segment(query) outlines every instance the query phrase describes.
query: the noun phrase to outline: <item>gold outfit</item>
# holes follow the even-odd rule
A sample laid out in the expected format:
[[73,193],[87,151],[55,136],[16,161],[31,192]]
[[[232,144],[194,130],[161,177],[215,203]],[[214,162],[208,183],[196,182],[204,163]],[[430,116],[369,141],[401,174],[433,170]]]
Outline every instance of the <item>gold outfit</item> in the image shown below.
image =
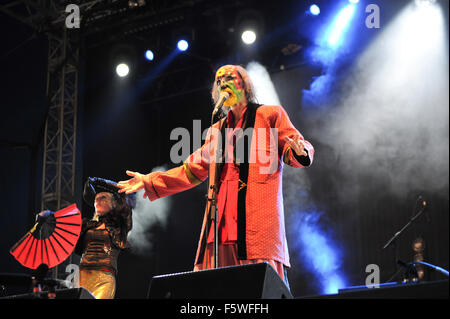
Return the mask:
[[94,270],[84,269],[80,269],[80,286],[88,290],[98,299],[114,299],[116,287],[116,282],[115,275],[108,271]]
[[[98,299],[114,299],[116,290],[116,277],[118,273],[117,264],[118,257],[121,251],[129,247],[127,236],[132,227],[132,209],[135,205],[135,196],[131,194],[127,195],[117,193],[117,183],[106,179],[94,177],[89,177],[85,184],[83,195],[85,202],[92,207],[96,207],[96,212],[92,219],[83,218],[83,222],[80,237],[74,250],[76,254],[81,256],[79,267],[80,271],[80,286],[88,290]],[[112,208],[108,212],[101,214],[97,213],[96,201],[103,203],[104,208]],[[104,192],[113,194],[107,197]],[[108,202],[112,205],[109,207]]]
[[116,287],[117,260],[120,251],[111,242],[109,233],[106,228],[98,229],[93,229],[88,229],[84,234],[81,242],[83,249],[80,265],[80,286],[88,290],[98,299],[113,299],[115,295]]

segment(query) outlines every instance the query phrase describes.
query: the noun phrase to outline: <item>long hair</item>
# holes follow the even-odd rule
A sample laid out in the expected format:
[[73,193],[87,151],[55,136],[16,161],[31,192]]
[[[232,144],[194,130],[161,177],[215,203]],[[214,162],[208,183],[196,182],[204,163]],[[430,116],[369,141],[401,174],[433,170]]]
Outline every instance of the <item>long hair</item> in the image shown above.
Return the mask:
[[[114,193],[112,199],[113,207],[111,211],[102,216],[106,224],[112,227],[107,227],[111,237],[113,243],[117,248],[121,249],[125,249],[131,246],[130,245],[127,240],[128,234],[131,230],[133,226],[132,221],[132,210],[136,204],[136,196],[134,193],[125,196],[121,196]],[[92,219],[94,222],[99,220],[100,216],[95,212],[94,216]]]
[[[92,218],[83,218],[83,223],[80,236],[83,236],[90,229],[97,228],[100,223],[105,223],[106,228],[110,236],[112,244],[119,249],[124,249],[129,247],[129,244],[127,240],[128,233],[132,228],[132,211],[136,204],[136,194],[132,194],[118,193],[117,184],[116,182],[102,178],[96,177],[88,177],[85,183],[83,193],[83,199],[89,206],[94,207],[95,195],[101,192],[107,192],[113,195],[111,199],[113,207],[109,212],[101,216],[95,211]],[[76,252],[79,256],[83,253],[80,249],[84,249],[82,244],[77,244]]]
[[[253,84],[246,70],[242,66],[236,65],[226,65],[221,67],[228,67],[236,69],[236,70],[240,76],[244,84],[244,89],[246,98],[249,103],[257,103]],[[215,80],[211,91],[212,100],[214,104],[216,104],[219,98],[219,94],[217,84]]]
[[[125,196],[121,196],[117,194],[113,193],[113,195],[111,198],[112,204],[113,206],[110,212],[106,213],[112,215],[122,215],[126,214],[131,213],[136,204],[136,194],[132,193]],[[94,213],[93,220],[98,220],[99,216],[96,211]]]

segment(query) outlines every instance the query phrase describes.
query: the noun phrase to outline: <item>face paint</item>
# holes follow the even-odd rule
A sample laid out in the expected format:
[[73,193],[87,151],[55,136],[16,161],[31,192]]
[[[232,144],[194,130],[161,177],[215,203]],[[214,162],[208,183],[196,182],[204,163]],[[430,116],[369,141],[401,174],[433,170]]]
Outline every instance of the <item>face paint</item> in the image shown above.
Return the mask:
[[216,84],[220,95],[220,91],[225,91],[229,93],[230,97],[225,101],[224,105],[230,107],[234,106],[241,100],[245,93],[243,82],[239,74],[236,69],[231,67],[226,66],[219,69],[216,74]]

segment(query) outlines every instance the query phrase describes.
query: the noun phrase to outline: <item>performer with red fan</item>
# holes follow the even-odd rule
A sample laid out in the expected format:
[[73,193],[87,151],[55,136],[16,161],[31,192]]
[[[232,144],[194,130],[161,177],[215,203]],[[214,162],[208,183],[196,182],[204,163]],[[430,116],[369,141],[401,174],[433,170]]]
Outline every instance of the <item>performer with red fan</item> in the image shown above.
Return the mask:
[[120,251],[129,247],[127,236],[132,227],[132,209],[136,203],[134,194],[128,195],[118,193],[117,182],[95,177],[89,177],[84,186],[83,198],[88,205],[94,207],[95,211],[93,219],[83,218],[75,203],[56,212],[44,211],[37,215],[37,221],[33,228],[12,247],[10,252],[23,266],[36,270],[40,265],[45,264],[52,268],[58,265],[74,252],[81,256],[80,266],[80,286],[88,290],[98,299],[111,299],[115,297],[117,269],[117,261]]
[[75,253],[81,255],[80,268],[80,286],[85,288],[91,292],[97,299],[111,299],[115,297],[116,283],[116,277],[118,273],[117,260],[120,252],[130,246],[127,240],[128,234],[132,227],[132,209],[135,205],[135,195],[131,196],[123,194],[119,194],[116,182],[96,177],[89,177],[85,184],[83,195],[85,202],[89,205],[94,207],[95,211],[94,215],[92,219],[83,218],[82,229]]
[[73,204],[56,212],[46,211],[37,215],[37,221],[33,228],[10,249],[10,253],[24,266],[31,269],[36,269],[42,264],[46,264],[49,268],[53,268],[63,262],[66,258],[72,254],[80,235],[81,227],[81,214],[76,205],[77,204]]

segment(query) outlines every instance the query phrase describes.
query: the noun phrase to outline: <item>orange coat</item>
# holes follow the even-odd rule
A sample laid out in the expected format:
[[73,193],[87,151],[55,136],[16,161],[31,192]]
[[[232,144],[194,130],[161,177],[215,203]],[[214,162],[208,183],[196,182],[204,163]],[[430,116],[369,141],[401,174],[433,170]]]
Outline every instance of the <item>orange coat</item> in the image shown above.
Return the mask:
[[[298,131],[292,124],[285,110],[280,106],[274,106],[249,104],[247,110],[244,115],[243,138],[237,137],[238,142],[235,151],[236,164],[239,168],[240,186],[238,196],[237,231],[238,259],[270,259],[278,261],[290,268],[288,249],[285,232],[283,200],[282,191],[282,169],[284,163],[296,167],[308,166],[313,162],[314,148]],[[215,147],[217,141],[222,137],[222,145],[226,145],[223,139],[225,135],[226,121],[222,119],[213,125],[203,146],[190,155],[181,166],[171,169],[166,172],[158,172],[146,175],[144,182],[146,194],[151,201],[189,189],[201,183],[209,176],[210,181],[218,180],[223,164],[218,160],[213,160],[224,154],[223,149]],[[201,263],[206,245],[207,233],[210,229],[211,221],[210,216],[211,202],[207,201],[200,239],[196,255],[195,264]],[[300,137],[304,142],[309,157],[301,156],[296,156],[284,139],[287,136],[293,139]],[[251,141],[250,152],[240,150],[249,150],[244,140]],[[211,198],[212,188],[208,187],[208,197]],[[223,132],[217,136],[216,132]],[[214,164],[209,166],[209,161]]]

